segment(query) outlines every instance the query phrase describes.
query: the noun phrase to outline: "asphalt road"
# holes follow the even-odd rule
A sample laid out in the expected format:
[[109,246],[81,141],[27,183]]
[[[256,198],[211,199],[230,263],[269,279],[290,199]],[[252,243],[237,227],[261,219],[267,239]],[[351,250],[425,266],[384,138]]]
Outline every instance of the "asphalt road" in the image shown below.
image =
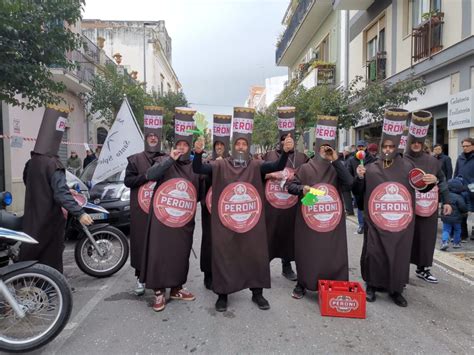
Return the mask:
[[[186,287],[198,297],[194,302],[170,301],[163,312],[155,313],[151,308],[153,293],[149,289],[144,297],[136,297],[131,292],[134,286],[134,271],[127,265],[115,275],[107,279],[96,279],[83,274],[73,262],[73,244],[68,244],[65,253],[66,268],[64,272],[75,289],[73,314],[65,330],[50,344],[42,349],[43,354],[96,354],[207,353],[341,353],[363,352],[368,353],[474,353],[474,287],[473,283],[442,268],[435,266],[432,271],[441,280],[438,285],[429,284],[415,277],[413,269],[405,294],[409,304],[407,308],[397,307],[386,294],[378,294],[377,302],[367,305],[367,320],[324,317],[320,315],[316,293],[309,293],[301,300],[295,300],[289,297],[294,284],[280,276],[281,269],[278,261],[272,262],[272,288],[263,292],[271,304],[271,310],[261,311],[251,301],[251,291],[243,291],[229,296],[228,312],[218,314],[214,309],[215,295],[204,288],[198,261],[191,255],[191,264]],[[362,241],[362,236],[355,234],[356,226],[348,221],[350,276],[353,281],[360,281],[359,259]],[[196,228],[194,247],[199,256],[201,230]]]

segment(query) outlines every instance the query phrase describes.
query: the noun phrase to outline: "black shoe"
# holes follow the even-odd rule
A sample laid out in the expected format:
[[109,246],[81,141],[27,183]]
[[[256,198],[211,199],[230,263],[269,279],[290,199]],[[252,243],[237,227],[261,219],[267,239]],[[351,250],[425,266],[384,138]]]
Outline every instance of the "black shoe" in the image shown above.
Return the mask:
[[366,285],[366,301],[369,302],[375,302],[376,298],[376,290],[374,287]]
[[363,227],[361,226],[359,226],[357,230],[357,234],[363,234]]
[[296,299],[300,299],[303,298],[306,292],[305,288],[299,284],[297,282],[297,284],[293,290],[292,295],[292,297]]
[[406,300],[402,295],[401,293],[395,292],[391,294],[390,295],[390,296],[396,305],[402,307],[407,307],[408,304]]
[[212,286],[212,274],[210,273],[204,273],[204,284],[206,288],[206,289],[211,290]]
[[290,262],[284,262],[286,263],[282,263],[282,275],[286,278],[291,281],[295,281],[297,280],[297,276],[295,272],[293,270]]
[[219,295],[215,305],[215,308],[217,312],[225,312],[227,309],[227,295]]
[[259,309],[263,310],[267,310],[270,309],[270,306],[268,301],[264,298],[262,294],[256,294],[254,293],[252,297],[252,301],[257,304]]

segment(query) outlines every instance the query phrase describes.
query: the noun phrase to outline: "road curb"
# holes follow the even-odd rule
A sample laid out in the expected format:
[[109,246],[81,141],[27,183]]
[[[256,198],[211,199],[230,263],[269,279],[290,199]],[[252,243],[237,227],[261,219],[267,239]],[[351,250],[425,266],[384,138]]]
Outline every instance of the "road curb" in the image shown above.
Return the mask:
[[[458,258],[451,253],[439,251],[438,249],[435,249],[434,254],[434,259],[435,263],[440,265],[451,271],[463,276],[472,281],[474,281],[474,265],[473,265]],[[346,219],[358,226],[357,218],[354,216],[346,216]]]

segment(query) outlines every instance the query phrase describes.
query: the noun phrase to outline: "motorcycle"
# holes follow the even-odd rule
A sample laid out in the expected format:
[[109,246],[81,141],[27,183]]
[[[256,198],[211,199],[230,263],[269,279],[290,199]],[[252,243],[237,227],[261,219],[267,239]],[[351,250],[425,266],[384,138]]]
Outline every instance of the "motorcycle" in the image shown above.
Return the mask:
[[[75,260],[80,269],[88,275],[100,278],[110,276],[120,270],[127,261],[129,253],[129,246],[127,238],[124,233],[117,228],[105,223],[98,223],[87,227],[83,225],[75,218],[68,216],[66,226],[67,235],[74,231],[78,240],[75,247]],[[99,221],[104,219],[104,215],[109,213],[106,209],[87,201],[87,197],[75,190],[71,189],[71,193],[77,202],[91,217],[95,221]]]
[[[7,218],[12,215],[1,214],[0,219],[0,350],[12,352],[32,351],[50,342],[60,333],[67,323],[71,314],[73,302],[71,290],[64,276],[56,270],[48,266],[31,261],[12,263],[18,257],[20,243],[38,244],[36,240],[23,232],[15,231],[19,226],[19,220],[14,218]],[[11,193],[0,193],[0,199],[3,206],[11,204]]]
[[[98,278],[107,277],[112,275],[121,269],[128,259],[129,251],[129,247],[127,237],[118,229],[108,224],[102,223],[95,224],[87,227],[83,225],[75,218],[63,209],[64,216],[67,218],[66,230],[74,229],[77,234],[78,241],[75,246],[75,260],[78,266],[84,273]],[[87,197],[75,190],[71,189],[71,193],[77,202],[86,212],[90,213],[92,219],[100,219],[101,215],[110,213],[105,209],[87,201]],[[22,231],[22,218],[8,212],[3,207],[0,211],[0,218],[7,221],[16,228],[10,228],[16,231]]]

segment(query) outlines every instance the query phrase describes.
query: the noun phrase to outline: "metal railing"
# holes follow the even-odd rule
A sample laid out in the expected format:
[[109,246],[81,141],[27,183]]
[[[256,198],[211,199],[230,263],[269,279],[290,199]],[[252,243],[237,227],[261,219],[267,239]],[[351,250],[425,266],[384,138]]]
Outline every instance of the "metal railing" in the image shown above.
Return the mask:
[[87,37],[86,36],[82,36],[82,38],[84,54],[88,56],[95,62],[99,65],[100,60],[99,56],[100,50],[98,46],[94,43]]
[[412,28],[412,64],[424,58],[429,58],[434,54],[443,48],[442,41],[443,28],[444,20],[443,22],[444,13],[438,13],[433,15],[427,20],[416,27]]
[[316,0],[299,0],[297,7],[280,41],[277,46],[276,55],[276,62],[278,63],[283,54],[289,45],[294,35],[302,22],[308,11]]
[[378,52],[375,57],[367,61],[366,68],[366,82],[368,83],[383,80],[386,78],[386,52],[385,51],[381,52]]

